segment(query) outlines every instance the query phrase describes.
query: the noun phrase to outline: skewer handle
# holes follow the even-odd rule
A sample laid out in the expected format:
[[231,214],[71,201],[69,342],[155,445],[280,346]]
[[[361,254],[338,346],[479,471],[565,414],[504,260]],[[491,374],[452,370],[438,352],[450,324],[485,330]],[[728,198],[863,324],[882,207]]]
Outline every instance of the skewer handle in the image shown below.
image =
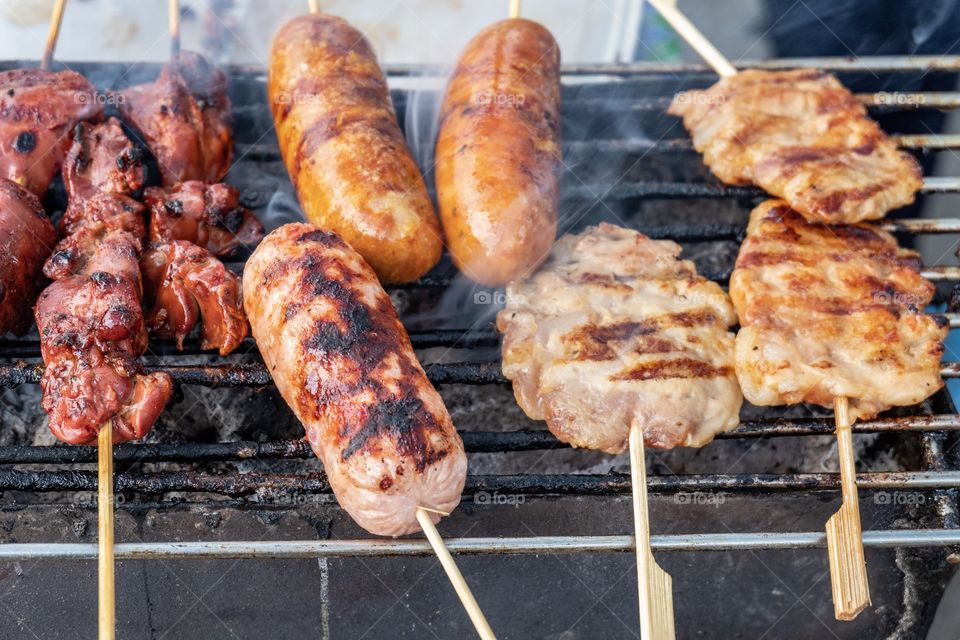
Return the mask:
[[436,527],[431,518],[430,510],[418,507],[416,511],[416,517],[454,588],[475,627],[478,634],[482,640],[496,640],[495,636],[464,578],[444,543]]
[[168,0],[168,13],[169,31],[171,39],[171,56],[176,56],[180,50],[180,5],[179,0]]
[[509,0],[508,18],[513,19],[519,18],[520,14],[521,6],[521,0]]
[[672,585],[672,578],[656,562],[651,550],[643,435],[641,427],[632,427],[629,436],[630,459],[635,529],[640,619],[640,636],[646,640],[675,640],[675,630]]
[[688,44],[722,77],[735,75],[737,71],[733,65],[697,28],[675,5],[671,0],[647,0]]
[[62,22],[66,0],[56,0],[51,17],[51,21],[45,43],[44,51],[40,66],[42,70],[48,70],[52,61],[53,56]]
[[841,508],[827,521],[826,530],[832,592],[836,619],[848,621],[852,620],[871,603],[862,538],[851,424],[848,413],[849,405],[847,397],[837,397],[834,402],[836,429],[840,467],[842,498]]
[[320,7],[319,0],[308,0],[308,6],[310,14],[316,14],[320,13]]
[[99,640],[113,640],[115,636],[115,587],[113,481],[112,420],[102,424],[98,434],[98,593],[99,599],[98,616]]

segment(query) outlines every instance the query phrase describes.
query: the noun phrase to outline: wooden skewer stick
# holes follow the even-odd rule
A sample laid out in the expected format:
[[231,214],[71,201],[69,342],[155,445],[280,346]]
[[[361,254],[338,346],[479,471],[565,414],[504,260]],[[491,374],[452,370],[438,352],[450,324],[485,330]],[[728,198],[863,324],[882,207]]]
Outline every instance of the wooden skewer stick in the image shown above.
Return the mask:
[[98,561],[99,631],[98,640],[115,640],[115,580],[114,547],[113,462],[112,444],[112,420],[109,420],[100,427],[98,435]]
[[319,0],[308,0],[309,13],[316,14],[320,13],[320,7]]
[[478,634],[482,640],[496,640],[495,636],[464,578],[444,543],[436,527],[431,518],[430,513],[442,513],[436,510],[423,507],[417,507],[416,516],[419,523],[460,599]]
[[722,77],[735,75],[737,71],[733,65],[696,27],[675,5],[671,0],[647,0],[687,43]]
[[43,70],[48,70],[51,64],[62,22],[66,0],[56,0],[51,16],[51,20],[40,67]]
[[640,619],[640,636],[646,640],[675,640],[675,630],[672,585],[672,578],[656,562],[651,549],[644,448],[642,428],[632,427],[629,436],[630,459],[635,529]]
[[871,603],[862,538],[852,434],[852,425],[848,413],[849,405],[847,397],[837,397],[834,401],[835,417],[842,490],[842,506],[826,523],[827,542],[835,616],[838,620],[851,621]]
[[509,8],[508,15],[510,19],[514,19],[519,18],[520,14],[521,6],[521,0],[509,0]]
[[169,31],[171,38],[171,56],[176,56],[180,51],[180,5],[179,0],[168,0],[168,11]]

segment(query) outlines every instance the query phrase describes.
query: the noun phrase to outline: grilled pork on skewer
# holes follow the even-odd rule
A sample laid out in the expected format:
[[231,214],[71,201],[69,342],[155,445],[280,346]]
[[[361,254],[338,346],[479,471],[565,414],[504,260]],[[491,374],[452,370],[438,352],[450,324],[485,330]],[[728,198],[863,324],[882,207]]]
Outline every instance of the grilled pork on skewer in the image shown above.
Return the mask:
[[46,215],[38,198],[32,193],[12,181],[0,178],[0,336],[9,331],[19,334],[26,332],[31,322],[30,310],[45,281],[42,274],[43,263],[53,250],[57,240],[56,231]]
[[143,168],[116,120],[111,119],[101,125],[77,127],[65,179],[70,203],[62,221],[65,236],[47,262],[43,271],[55,281],[40,294],[35,310],[45,368],[41,383],[44,409],[48,412],[50,429],[59,439],[72,444],[95,444],[100,426],[110,420],[114,443],[140,438],[152,427],[172,393],[172,381],[166,373],[144,374],[138,360],[147,347],[147,334],[140,306],[141,291],[139,259],[144,234],[143,206],[127,195],[143,181]]
[[155,243],[177,240],[186,240],[202,247],[219,257],[231,255],[239,248],[255,246],[264,236],[264,227],[251,211],[241,206],[239,190],[223,183],[209,184],[198,181],[188,181],[166,189],[151,187],[144,192],[144,202],[150,209],[150,241]]
[[851,223],[882,218],[888,211],[910,204],[922,184],[921,168],[909,154],[898,150],[894,142],[868,117],[864,106],[832,75],[813,69],[788,71],[747,70],[722,79],[708,89],[677,94],[668,112],[682,118],[705,162],[719,179],[730,184],[753,184],[787,201],[791,207],[810,221],[830,224]]
[[305,428],[310,445],[322,461],[338,501],[360,526],[377,535],[397,536],[421,530],[415,514],[420,506],[449,513],[458,505],[465,480],[467,462],[462,442],[438,393],[428,381],[390,299],[363,258],[335,234],[307,224],[288,224],[268,234],[247,262],[243,278],[243,295],[254,337],[279,391]]
[[745,397],[755,405],[778,405],[805,402],[831,407],[835,397],[849,397],[851,420],[868,419],[893,406],[917,404],[942,387],[939,368],[947,327],[923,311],[933,296],[934,286],[920,276],[921,258],[916,252],[899,248],[893,236],[870,225],[828,226],[808,222],[783,201],[770,199],[754,209],[730,282],[730,293],[742,325],[736,340],[736,369]]
[[718,285],[698,276],[691,262],[677,259],[682,248],[670,241],[653,241],[640,233],[603,223],[576,235],[566,235],[558,241],[546,263],[532,277],[508,285],[506,307],[497,315],[497,327],[503,334],[503,373],[512,381],[517,401],[530,418],[544,420],[561,442],[618,454],[627,450],[630,428],[643,428],[644,442],[651,447],[703,446],[719,432],[736,428],[742,399],[734,371],[732,326],[737,322],[730,300]]
[[143,137],[145,143],[156,158],[163,182],[167,186],[190,180],[197,180],[213,183],[223,178],[231,164],[233,139],[229,117],[231,105],[227,92],[227,77],[203,56],[192,52],[180,52],[164,68],[156,81],[123,90],[118,106],[123,116]]
[[43,196],[60,167],[71,144],[70,130],[80,121],[100,119],[104,109],[102,102],[98,100],[93,86],[80,74],[70,71],[53,72],[35,69],[18,69],[0,73],[0,176],[21,184],[39,197]]

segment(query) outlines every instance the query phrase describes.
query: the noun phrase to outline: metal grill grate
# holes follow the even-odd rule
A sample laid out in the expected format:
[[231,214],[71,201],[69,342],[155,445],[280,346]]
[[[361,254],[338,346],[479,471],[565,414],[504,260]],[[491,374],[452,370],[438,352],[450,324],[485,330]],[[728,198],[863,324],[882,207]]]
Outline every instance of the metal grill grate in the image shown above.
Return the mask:
[[[924,415],[907,415],[857,423],[854,433],[910,434],[920,439],[925,468],[906,472],[881,471],[859,474],[861,488],[932,491],[939,528],[865,531],[865,545],[893,547],[960,545],[956,498],[960,474],[945,452],[957,441],[960,417],[943,391],[929,402]],[[673,93],[662,88],[674,78],[706,85],[713,77],[700,65],[631,64],[566,66],[564,77],[564,124],[598,108],[617,118],[661,113]],[[154,496],[174,492],[200,492],[237,498],[266,492],[328,493],[325,474],[164,469],[150,472],[120,472],[116,477],[116,490]],[[318,555],[427,555],[431,548],[422,541],[353,540],[306,542],[219,542],[119,544],[117,558],[266,557],[310,557]],[[0,491],[67,492],[95,490],[97,474],[71,466],[96,462],[96,450],[87,447],[0,445]],[[562,208],[584,211],[582,201],[630,207],[647,199],[739,198],[747,211],[750,201],[763,195],[758,189],[723,186],[708,176],[694,183],[627,177],[620,181],[564,182]],[[313,455],[302,439],[211,443],[126,444],[115,447],[115,460],[173,464],[241,463],[256,460],[307,459]],[[468,331],[449,328],[411,331],[411,339],[417,349],[443,348],[480,354],[465,361],[425,365],[434,384],[503,385],[499,362],[489,359],[500,341],[487,322]],[[791,492],[840,490],[837,473],[651,475],[650,491],[660,493],[695,491]],[[167,370],[178,384],[226,388],[270,386],[270,376],[247,340],[254,362],[185,363],[184,358],[201,354],[195,339],[179,354],[169,342],[153,342],[149,370]],[[237,156],[250,166],[280,165],[275,141],[264,137],[271,130],[262,70],[231,69],[238,135]],[[466,492],[487,491],[525,495],[570,496],[620,495],[630,491],[629,475],[616,474],[473,475],[468,478]],[[644,157],[648,154],[677,156],[694,176],[704,172],[686,137],[653,139],[639,136],[593,139],[583,134],[564,144],[566,161]],[[632,551],[632,538],[625,536],[530,537],[522,538],[465,538],[448,540],[451,550],[463,553],[519,553],[613,551]],[[826,546],[822,531],[652,536],[655,550],[789,549]],[[810,66],[845,74],[960,72],[960,57],[848,59],[831,58],[765,62],[756,66],[771,68]],[[828,417],[791,418],[771,409],[763,418],[745,420],[738,429],[718,439],[747,439],[830,435],[834,427]],[[42,372],[37,336],[0,341],[0,386],[11,388],[38,383]],[[507,432],[470,431],[462,434],[469,453],[518,452],[565,448],[546,431],[524,429]],[[695,222],[659,224],[638,220],[635,227],[651,236],[692,244],[740,240],[745,225],[725,222],[704,223],[707,213]],[[959,93],[906,93],[893,105],[875,93],[859,96],[875,112],[960,108]],[[93,558],[95,544],[0,544],[0,560],[39,558]],[[903,219],[886,221],[880,226],[901,236],[960,232],[960,219]],[[126,84],[153,76],[157,67],[69,64],[97,81],[124,76]],[[392,291],[438,299],[456,277],[448,263],[420,281]],[[901,146],[922,153],[960,148],[960,136],[900,135]],[[960,178],[926,178],[924,193],[960,193]],[[933,281],[960,281],[960,267],[930,265],[923,272]],[[711,279],[726,281],[732,266],[730,259],[701,265],[700,272]],[[423,68],[398,66],[387,69],[393,81],[431,73]],[[944,362],[943,377],[960,377],[960,362]],[[395,104],[402,115],[409,101],[406,91],[394,91]],[[946,313],[950,327],[960,327],[960,314]],[[243,189],[242,172],[232,182]],[[42,466],[38,469],[16,469],[13,465]],[[264,208],[268,196],[261,194],[258,208]],[[589,215],[582,215],[580,224],[594,222]]]

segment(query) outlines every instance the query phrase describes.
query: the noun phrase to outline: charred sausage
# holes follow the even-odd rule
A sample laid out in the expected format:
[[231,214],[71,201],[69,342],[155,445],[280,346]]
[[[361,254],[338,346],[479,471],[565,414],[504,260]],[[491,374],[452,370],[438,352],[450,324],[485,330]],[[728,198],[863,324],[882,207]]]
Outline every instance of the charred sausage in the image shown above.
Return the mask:
[[364,260],[334,233],[311,225],[296,223],[280,227],[265,238],[247,262],[243,278],[243,298],[254,338],[281,394],[305,428],[310,445],[323,462],[332,487],[342,507],[363,527],[374,534],[396,536],[419,530],[415,510],[418,505],[450,513],[458,504],[465,480],[467,464],[462,442],[437,391],[430,385],[389,298]]
[[457,267],[471,279],[487,285],[499,285],[532,272],[548,254],[556,236],[559,193],[558,178],[561,156],[559,137],[560,111],[559,48],[547,28],[524,19],[509,19],[485,28],[467,45],[450,80],[441,109],[441,122],[436,151],[436,178],[438,202],[447,246]]
[[281,152],[308,222],[336,232],[364,257],[384,282],[406,282],[416,280],[436,264],[443,249],[438,221],[421,175],[405,143],[391,103],[387,83],[367,40],[344,20],[333,16],[317,14],[299,17],[282,27],[275,37],[271,51],[268,90]]

